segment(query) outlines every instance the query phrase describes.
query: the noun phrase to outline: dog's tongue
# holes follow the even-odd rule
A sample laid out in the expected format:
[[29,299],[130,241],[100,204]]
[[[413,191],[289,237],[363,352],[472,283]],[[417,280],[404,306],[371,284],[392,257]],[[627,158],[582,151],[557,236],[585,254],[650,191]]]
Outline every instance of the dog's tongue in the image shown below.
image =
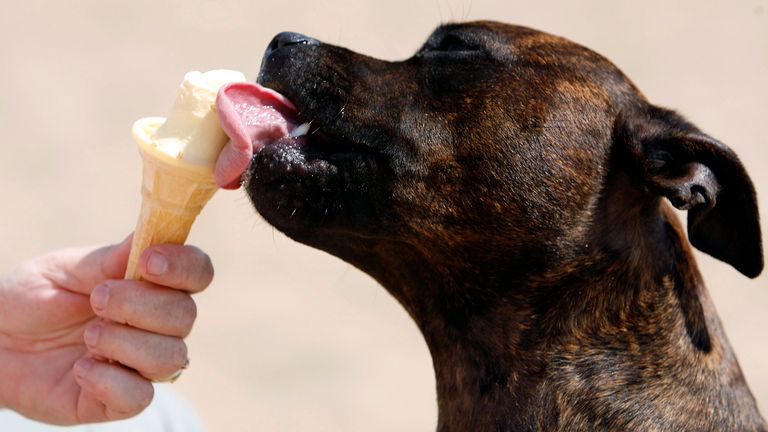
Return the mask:
[[249,165],[252,155],[268,143],[291,136],[297,130],[297,109],[286,97],[274,91],[252,83],[238,82],[221,86],[216,101],[216,110],[222,128],[230,138],[231,142],[220,154],[216,169],[216,181],[222,188],[231,189],[239,188],[240,178]]

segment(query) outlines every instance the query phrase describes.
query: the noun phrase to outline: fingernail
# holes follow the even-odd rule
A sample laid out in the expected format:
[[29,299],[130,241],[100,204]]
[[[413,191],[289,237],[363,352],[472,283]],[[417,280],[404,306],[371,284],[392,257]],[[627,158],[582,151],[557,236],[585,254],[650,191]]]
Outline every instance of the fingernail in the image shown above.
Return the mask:
[[167,258],[163,255],[154,251],[150,256],[147,263],[147,269],[148,273],[154,275],[158,276],[163,274],[167,271],[168,267],[168,262]]
[[93,308],[99,310],[105,310],[109,297],[109,287],[105,284],[100,284],[95,287],[92,292],[91,297],[91,303]]
[[98,341],[99,336],[101,331],[101,326],[97,324],[98,325],[93,325],[87,328],[84,332],[84,340],[87,346],[95,346]]
[[79,377],[83,378],[92,367],[94,363],[94,360],[90,358],[84,358],[79,360],[74,364],[73,368],[74,374]]

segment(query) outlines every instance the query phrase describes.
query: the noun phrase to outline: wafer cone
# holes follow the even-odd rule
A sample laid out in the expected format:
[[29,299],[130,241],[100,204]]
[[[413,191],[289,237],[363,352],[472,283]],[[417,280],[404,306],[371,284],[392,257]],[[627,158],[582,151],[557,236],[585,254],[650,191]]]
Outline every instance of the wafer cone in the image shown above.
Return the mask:
[[184,244],[193,223],[202,209],[217,190],[212,168],[205,166],[192,164],[165,154],[152,145],[152,135],[163,123],[165,119],[161,117],[149,117],[137,121],[133,127],[133,136],[139,147],[143,163],[141,195],[142,199],[141,209],[134,235],[125,279],[141,279],[137,266],[140,255],[149,246],[161,243]]
[[226,82],[245,81],[245,76],[241,72],[221,69],[201,73],[197,71],[188,72],[181,83],[174,103],[167,118],[159,117],[146,117],[135,122],[132,130],[134,139],[138,145],[143,163],[141,195],[142,199],[141,209],[133,238],[125,279],[140,279],[137,260],[148,246],[161,243],[184,244],[195,219],[217,189],[214,174],[214,168],[220,153],[228,138],[220,126],[215,109],[215,103],[218,91]]

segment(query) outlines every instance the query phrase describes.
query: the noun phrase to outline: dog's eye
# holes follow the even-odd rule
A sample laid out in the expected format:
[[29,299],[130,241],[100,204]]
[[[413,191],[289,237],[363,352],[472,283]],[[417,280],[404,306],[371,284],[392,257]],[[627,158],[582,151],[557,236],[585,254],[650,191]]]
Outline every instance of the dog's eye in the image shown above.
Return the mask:
[[477,49],[472,46],[465,41],[455,36],[449,35],[442,40],[440,44],[436,48],[436,50],[441,51],[447,51],[451,52],[462,51],[472,51]]
[[427,46],[425,50],[422,51],[425,53],[475,53],[481,51],[480,47],[455,35],[449,34],[430,46]]

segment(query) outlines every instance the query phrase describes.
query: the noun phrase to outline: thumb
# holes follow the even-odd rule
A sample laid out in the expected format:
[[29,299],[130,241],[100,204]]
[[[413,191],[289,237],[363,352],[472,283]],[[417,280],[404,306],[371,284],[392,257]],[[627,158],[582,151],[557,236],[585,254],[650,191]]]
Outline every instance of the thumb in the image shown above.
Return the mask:
[[131,234],[118,244],[106,246],[91,250],[78,258],[71,268],[71,274],[78,280],[91,289],[100,283],[108,279],[122,279],[125,273],[131,246],[133,234]]
[[102,272],[106,279],[123,279],[126,270],[133,237],[133,232],[120,243],[102,248],[104,250],[104,254],[102,266]]

